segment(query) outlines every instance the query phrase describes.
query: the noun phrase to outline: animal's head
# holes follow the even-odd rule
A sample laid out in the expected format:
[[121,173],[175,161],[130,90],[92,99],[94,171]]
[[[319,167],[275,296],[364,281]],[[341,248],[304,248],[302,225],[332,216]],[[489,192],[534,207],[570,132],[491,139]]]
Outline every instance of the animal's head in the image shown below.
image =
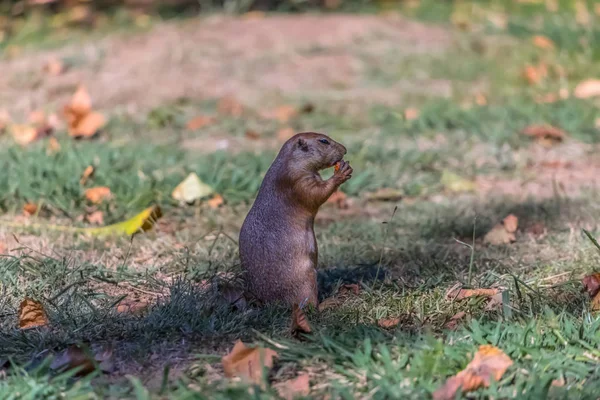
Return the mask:
[[334,166],[337,162],[342,160],[347,151],[345,147],[324,134],[312,132],[297,133],[284,144],[284,148],[293,160],[294,165],[308,170],[317,171]]

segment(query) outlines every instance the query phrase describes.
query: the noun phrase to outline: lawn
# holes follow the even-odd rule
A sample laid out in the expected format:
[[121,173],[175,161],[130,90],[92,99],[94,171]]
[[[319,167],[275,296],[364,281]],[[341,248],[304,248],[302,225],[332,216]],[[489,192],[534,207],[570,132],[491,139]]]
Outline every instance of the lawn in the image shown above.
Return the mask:
[[[4,399],[113,398],[162,399],[290,398],[291,381],[299,377],[310,383],[297,393],[318,399],[429,399],[451,377],[465,369],[483,344],[497,347],[513,362],[506,371],[472,392],[456,392],[456,398],[591,399],[600,393],[600,319],[581,279],[598,271],[600,252],[589,237],[600,239],[600,115],[600,83],[591,82],[592,95],[583,95],[582,82],[600,78],[600,11],[593,1],[476,1],[444,2],[421,0],[378,11],[369,8],[356,12],[210,14],[176,19],[110,20],[96,30],[54,29],[29,19],[18,32],[0,42],[0,265],[0,397]],[[233,302],[240,271],[237,244],[240,227],[266,171],[286,137],[300,131],[324,132],[345,145],[355,174],[341,189],[346,198],[323,205],[314,224],[319,247],[319,289],[326,308],[306,311],[312,330],[310,335],[291,335],[291,309]],[[226,376],[222,359],[238,341],[275,350],[278,358],[255,383]],[[62,110],[82,84],[90,95],[93,109],[107,121],[99,134],[90,138],[72,139]],[[86,228],[119,223],[156,204],[163,213],[151,229],[136,235],[93,235]],[[220,205],[205,198],[188,205],[172,198],[173,190],[192,172],[224,199]],[[76,346],[99,358],[90,375],[57,368],[55,362]],[[40,302],[49,322],[43,326],[20,330],[20,305],[25,298]],[[36,126],[41,112],[53,129],[53,135],[19,144],[19,127]],[[86,189],[109,187],[112,196],[96,203],[86,197]],[[457,296],[459,289],[492,289],[494,295]],[[52,74],[44,65],[58,61],[64,70]],[[489,232],[500,229],[500,241],[490,237]],[[81,180],[90,165],[95,173]],[[508,220],[519,224],[508,233]]]

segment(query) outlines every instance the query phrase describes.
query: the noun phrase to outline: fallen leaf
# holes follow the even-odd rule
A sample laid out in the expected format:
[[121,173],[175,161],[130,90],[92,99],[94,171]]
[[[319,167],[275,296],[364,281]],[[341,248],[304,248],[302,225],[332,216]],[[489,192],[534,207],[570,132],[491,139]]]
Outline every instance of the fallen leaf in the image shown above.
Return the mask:
[[485,95],[481,94],[477,94],[475,97],[475,103],[480,106],[483,106],[487,104],[487,99]]
[[132,314],[137,315],[143,314],[149,307],[149,303],[145,301],[141,300],[131,300],[128,298],[123,299],[117,306],[116,311],[119,313],[128,313]]
[[459,321],[465,317],[466,315],[465,311],[461,311],[459,312],[453,316],[445,323],[444,327],[449,330],[454,330],[458,327]]
[[186,129],[192,131],[197,130],[210,125],[214,123],[215,119],[213,117],[205,116],[197,116],[189,121],[186,126]]
[[230,353],[222,358],[222,362],[225,376],[230,377],[239,377],[244,379],[248,379],[256,384],[262,384],[264,375],[264,369],[269,370],[273,365],[273,358],[279,357],[277,353],[271,349],[258,347],[248,348],[242,341],[238,340]]
[[292,308],[292,312],[291,335],[297,337],[300,333],[307,334],[311,334],[312,330],[305,314],[303,310],[295,303]]
[[90,188],[85,190],[84,194],[86,199],[92,203],[97,204],[101,203],[105,200],[109,199],[112,196],[110,188],[100,186],[102,187],[96,187]]
[[224,200],[222,196],[219,194],[215,194],[212,198],[207,201],[208,206],[212,209],[216,209],[222,205],[224,204]]
[[377,322],[378,326],[382,327],[380,328],[388,329],[396,327],[399,323],[400,322],[400,318],[388,318],[386,319],[379,319]]
[[280,397],[286,400],[292,400],[297,397],[307,397],[310,393],[310,383],[309,374],[303,373],[294,378],[277,384],[275,387]]
[[57,76],[61,74],[65,71],[65,66],[62,60],[56,58],[52,58],[48,60],[44,66],[43,70],[48,74],[53,76]]
[[233,96],[225,96],[219,100],[217,107],[219,113],[235,117],[240,117],[243,113],[243,108],[242,104],[237,101]]
[[464,289],[459,286],[461,285],[456,285],[447,291],[445,298],[448,300],[461,300],[472,297],[491,297],[499,293],[500,293],[499,289],[493,288],[487,289],[483,288],[475,289]]
[[444,385],[434,392],[433,397],[434,400],[451,400],[455,398],[458,391],[467,392],[475,390],[481,387],[489,387],[491,380],[499,381],[506,371],[514,362],[501,350],[494,346],[490,345],[482,345],[472,360],[465,369],[461,371],[456,375],[448,379]]
[[547,37],[546,36],[538,35],[534,35],[532,39],[533,44],[537,47],[543,49],[549,50],[550,49],[554,49],[555,45],[553,41]]
[[91,165],[89,165],[84,171],[80,179],[80,185],[84,186],[88,179],[92,177],[95,171],[95,168]]
[[102,114],[92,111],[92,103],[91,98],[85,86],[80,85],[68,104],[64,106],[63,113],[67,122],[69,134],[75,138],[90,138],[96,135],[105,124],[106,120]]
[[330,297],[323,300],[323,301],[318,304],[318,311],[323,311],[330,308],[334,308],[339,306],[343,303],[342,300],[336,297]]
[[279,130],[277,133],[277,139],[280,141],[284,142],[286,141],[295,135],[295,133],[294,129],[287,127],[289,128],[284,128]]
[[29,298],[25,298],[20,304],[18,313],[19,317],[19,329],[28,329],[48,325],[49,321],[48,320],[44,309],[41,303]]
[[197,174],[192,172],[173,190],[172,197],[176,200],[187,203],[192,203],[196,200],[206,197],[214,193],[214,189],[205,183],[201,181]]
[[96,236],[105,236],[125,234],[130,236],[140,232],[145,232],[151,229],[155,225],[157,220],[162,216],[162,211],[159,206],[155,205],[145,209],[145,210],[133,217],[125,221],[111,225],[95,228],[85,228],[75,229],[75,231],[81,231]]
[[277,120],[282,123],[286,123],[297,116],[299,112],[294,106],[288,105],[283,105],[271,110],[261,113],[261,116],[266,119],[272,119]]
[[527,232],[539,238],[545,236],[545,235],[547,231],[545,224],[541,222],[537,222],[528,228]]
[[343,209],[347,209],[349,206],[348,200],[347,199],[347,195],[339,190],[337,190],[327,199],[326,204],[331,204],[337,206],[337,208]]
[[600,96],[600,80],[596,79],[590,79],[581,82],[575,87],[574,92],[574,96],[578,98],[583,99]]
[[104,215],[102,211],[94,211],[86,216],[86,220],[91,224],[98,225],[104,225],[103,215],[104,217]]
[[548,77],[548,70],[545,64],[539,64],[537,65],[527,65],[524,70],[523,74],[527,81],[531,85],[536,85],[540,83]]
[[514,233],[508,232],[503,224],[497,224],[484,236],[483,241],[485,243],[495,245],[509,244],[516,241],[516,237]]
[[357,295],[358,295],[360,291],[360,286],[357,284],[343,284],[339,289],[337,294],[341,296],[350,294]]
[[38,129],[31,125],[14,124],[10,126],[10,130],[14,140],[18,145],[24,146],[29,144],[35,141],[39,138]]
[[463,192],[472,192],[476,190],[476,183],[470,180],[468,180],[458,175],[444,169],[440,181],[447,191],[458,193]]
[[23,206],[23,213],[27,216],[31,216],[35,214],[38,210],[38,205],[34,203],[28,203]]
[[509,215],[503,219],[503,224],[507,232],[513,233],[517,231],[518,225],[518,217],[512,214]]
[[113,352],[111,347],[106,347],[99,350],[96,354],[92,354],[90,350],[85,350],[81,347],[77,345],[72,345],[55,356],[50,365],[51,369],[62,372],[71,370],[78,369],[74,376],[84,376],[94,372],[97,366],[102,372],[112,372],[114,368]]
[[522,133],[528,136],[530,136],[538,140],[544,139],[558,142],[562,141],[567,137],[566,132],[558,128],[548,125],[531,125],[523,129]]
[[583,278],[582,282],[586,291],[588,292],[589,296],[593,298],[594,297],[600,292],[600,273],[593,273],[595,274],[588,275]]
[[397,201],[401,200],[404,196],[402,191],[396,189],[390,188],[381,188],[374,192],[365,194],[368,201]]
[[420,114],[419,110],[415,108],[408,108],[404,110],[404,116],[405,120],[409,121],[414,120],[418,118]]
[[250,129],[249,129],[245,131],[245,137],[251,140],[259,140],[261,137],[260,133]]

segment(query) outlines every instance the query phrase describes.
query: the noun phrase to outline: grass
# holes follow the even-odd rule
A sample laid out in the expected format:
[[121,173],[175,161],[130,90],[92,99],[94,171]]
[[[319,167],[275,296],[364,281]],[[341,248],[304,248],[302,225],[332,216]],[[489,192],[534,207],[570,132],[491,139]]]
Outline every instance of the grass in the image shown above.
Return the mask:
[[[309,101],[315,109],[288,124],[295,130],[325,130],[348,147],[348,156],[356,172],[343,189],[354,203],[345,211],[326,204],[315,226],[319,247],[319,280],[321,300],[334,295],[342,283],[359,283],[361,291],[334,308],[307,314],[315,333],[302,342],[289,336],[290,310],[280,306],[237,308],[227,299],[227,280],[239,273],[236,238],[242,221],[279,144],[275,133],[287,124],[262,119],[252,111],[241,118],[219,118],[214,124],[191,133],[184,126],[193,116],[215,114],[216,102],[185,99],[161,105],[134,120],[114,112],[101,140],[74,142],[58,131],[62,151],[49,155],[44,141],[22,149],[8,137],[0,137],[0,221],[22,220],[20,208],[27,202],[40,203],[43,210],[35,222],[86,225],[81,217],[96,209],[104,211],[105,223],[116,222],[155,202],[162,206],[165,215],[154,231],[128,239],[102,239],[38,230],[0,228],[0,243],[9,247],[0,258],[0,397],[9,399],[78,398],[268,399],[277,397],[276,385],[305,371],[311,378],[311,398],[428,398],[448,378],[464,368],[482,343],[498,346],[515,362],[500,380],[472,394],[470,398],[595,399],[600,388],[598,316],[589,309],[589,296],[581,291],[581,277],[598,269],[598,251],[582,229],[599,238],[597,189],[583,178],[559,176],[572,170],[558,166],[550,181],[581,186],[579,191],[556,189],[552,196],[527,189],[528,178],[541,185],[548,170],[534,167],[542,160],[566,157],[578,168],[593,167],[599,138],[596,122],[597,101],[570,98],[547,104],[536,103],[535,96],[573,87],[596,69],[595,42],[580,43],[595,28],[575,26],[566,1],[556,13],[537,5],[513,6],[514,2],[422,2],[418,8],[404,9],[405,14],[444,25],[456,39],[441,53],[409,54],[392,52],[362,71],[357,86],[379,89],[408,82],[450,82],[450,96],[431,91],[408,94],[395,105],[345,100],[342,88],[337,101],[306,93],[280,100],[297,106]],[[262,387],[224,379],[220,359],[238,339],[275,348],[280,356]],[[115,372],[78,378],[51,370],[48,358],[73,344],[114,346]],[[173,188],[191,171],[225,197],[226,204],[215,211],[200,203],[183,207],[170,198]],[[449,171],[467,180],[507,180],[525,193],[516,197],[450,191],[441,178]],[[549,123],[568,131],[568,141],[546,150],[519,133],[526,125]],[[23,331],[17,329],[19,304],[27,296],[43,303],[51,326]],[[485,298],[449,301],[444,293],[457,282],[476,288],[503,288],[502,304],[490,308]],[[520,73],[525,65],[539,60],[566,68],[564,80],[551,78],[541,86],[527,86]],[[515,244],[490,246],[482,239],[492,227],[512,212],[520,220]],[[83,194],[86,187],[109,186],[115,197],[99,207],[85,203]],[[364,195],[382,188],[398,189],[405,195],[401,202],[371,202]],[[448,26],[453,14],[466,12],[484,31],[466,32]],[[555,40],[557,51],[543,52],[522,39],[541,33]],[[506,29],[489,26],[488,16],[507,11]],[[228,151],[210,152],[203,147],[224,138],[233,143]],[[142,312],[118,312],[118,305],[130,301],[144,306]],[[80,184],[81,172],[90,164],[97,169],[90,183]],[[393,329],[380,328],[379,319],[398,318],[401,322]],[[454,330],[448,328],[448,321],[459,312],[467,313]],[[419,118],[406,121],[404,108],[417,107]],[[250,127],[262,135],[255,143],[244,137]],[[478,91],[486,96],[486,104],[472,104]],[[545,234],[533,232],[542,223]],[[569,145],[581,151],[572,156]],[[459,242],[474,244],[474,251]]]

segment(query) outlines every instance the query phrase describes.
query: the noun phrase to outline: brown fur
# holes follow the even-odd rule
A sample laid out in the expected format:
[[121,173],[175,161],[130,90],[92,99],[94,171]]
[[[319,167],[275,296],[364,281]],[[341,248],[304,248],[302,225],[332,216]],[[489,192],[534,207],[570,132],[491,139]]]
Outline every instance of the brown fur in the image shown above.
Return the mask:
[[[315,217],[319,208],[342,183],[351,178],[352,169],[348,163],[341,160],[346,153],[346,148],[325,135],[311,132],[297,134],[285,143],[266,174],[255,201],[244,222],[240,233],[239,248],[241,261],[249,293],[264,303],[279,301],[289,304],[307,303],[316,306],[318,301],[316,271],[318,252],[313,226]],[[331,178],[325,181],[320,177],[318,171],[332,166],[339,161],[340,168]],[[321,143],[321,139],[328,140],[329,144]]]

